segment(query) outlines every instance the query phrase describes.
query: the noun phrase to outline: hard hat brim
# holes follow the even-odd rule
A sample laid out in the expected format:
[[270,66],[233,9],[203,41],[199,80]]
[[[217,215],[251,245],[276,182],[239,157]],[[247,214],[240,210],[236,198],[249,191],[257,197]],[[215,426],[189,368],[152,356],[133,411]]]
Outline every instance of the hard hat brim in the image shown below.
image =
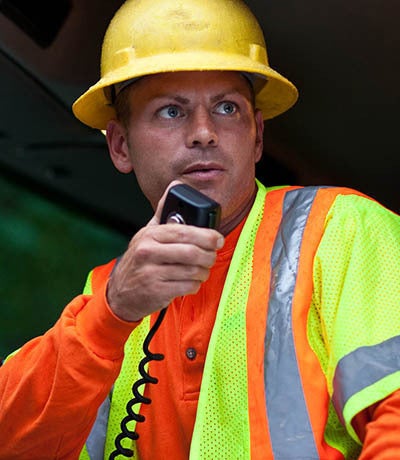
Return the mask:
[[298,92],[295,86],[287,79],[270,67],[259,63],[245,56],[229,55],[225,53],[195,52],[167,54],[159,56],[155,60],[152,56],[135,61],[134,65],[128,63],[108,73],[76,100],[72,107],[74,115],[85,124],[93,128],[104,130],[109,120],[114,119],[116,115],[114,108],[110,103],[105,94],[105,89],[117,83],[139,77],[160,73],[186,71],[237,71],[260,75],[266,78],[267,82],[256,95],[256,107],[262,111],[264,120],[273,118],[281,114],[294,105],[298,97]]

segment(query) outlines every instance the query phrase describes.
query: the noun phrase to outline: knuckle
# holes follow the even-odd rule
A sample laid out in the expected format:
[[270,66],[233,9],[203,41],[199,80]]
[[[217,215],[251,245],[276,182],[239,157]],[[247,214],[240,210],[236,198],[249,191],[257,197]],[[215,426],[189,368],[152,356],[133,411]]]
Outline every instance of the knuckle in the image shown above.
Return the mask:
[[145,261],[149,259],[150,255],[151,255],[152,249],[151,245],[145,244],[147,243],[143,243],[138,245],[135,247],[135,259],[139,262]]
[[182,248],[182,255],[184,258],[188,263],[192,263],[196,262],[199,258],[201,254],[200,250],[196,246],[188,245],[184,245]]
[[174,228],[175,236],[178,241],[188,242],[191,241],[190,234],[188,236],[188,229],[186,225],[182,225],[174,224],[173,226]]

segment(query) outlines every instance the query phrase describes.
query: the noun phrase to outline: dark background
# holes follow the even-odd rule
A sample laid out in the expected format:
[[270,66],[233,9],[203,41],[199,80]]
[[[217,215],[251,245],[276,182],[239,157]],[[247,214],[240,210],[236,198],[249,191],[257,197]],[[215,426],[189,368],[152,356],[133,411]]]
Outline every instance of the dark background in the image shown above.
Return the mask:
[[[81,124],[72,115],[71,104],[81,93],[98,80],[101,42],[108,22],[122,2],[114,0],[81,0],[33,1],[0,0],[0,281],[0,355],[9,352],[27,339],[43,332],[53,323],[68,300],[79,293],[90,268],[111,258],[123,251],[130,235],[150,217],[150,208],[141,195],[134,178],[117,173],[109,160],[103,135]],[[400,44],[399,26],[400,2],[393,0],[308,0],[253,0],[247,2],[259,18],[265,33],[271,66],[295,83],[300,93],[299,101],[288,113],[266,123],[264,158],[258,166],[258,176],[266,185],[285,184],[309,184],[344,185],[356,188],[372,196],[394,211],[400,212],[398,123]]]

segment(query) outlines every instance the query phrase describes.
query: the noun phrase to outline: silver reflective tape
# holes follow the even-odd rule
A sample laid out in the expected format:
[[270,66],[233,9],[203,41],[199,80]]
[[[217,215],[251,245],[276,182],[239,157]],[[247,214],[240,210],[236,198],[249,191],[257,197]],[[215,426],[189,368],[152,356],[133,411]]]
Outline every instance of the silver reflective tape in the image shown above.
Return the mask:
[[400,370],[400,336],[396,336],[376,345],[360,347],[342,358],[339,362],[336,369],[333,382],[333,404],[340,418],[343,423],[343,410],[346,403],[353,395],[391,374]]
[[272,448],[275,459],[319,459],[306,404],[303,393],[301,380],[296,359],[292,325],[292,304],[297,275],[299,256],[304,230],[318,187],[308,187],[290,191],[286,194],[283,205],[283,216],[274,245],[271,257],[271,291],[269,303],[265,344],[265,372],[264,377],[266,392],[266,402]]
[[110,400],[109,395],[101,405],[98,410],[96,419],[88,438],[86,442],[86,448],[90,458],[90,460],[104,460],[104,452],[107,429],[108,420],[110,408]]

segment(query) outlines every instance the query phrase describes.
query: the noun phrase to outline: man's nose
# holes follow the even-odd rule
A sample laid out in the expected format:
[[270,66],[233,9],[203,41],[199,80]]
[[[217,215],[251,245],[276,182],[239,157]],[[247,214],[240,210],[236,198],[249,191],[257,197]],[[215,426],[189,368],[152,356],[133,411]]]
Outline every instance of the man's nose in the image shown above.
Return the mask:
[[214,147],[218,145],[218,137],[216,127],[211,113],[205,108],[199,107],[191,114],[191,122],[189,123],[187,137],[187,147],[200,147],[205,148],[210,147]]

